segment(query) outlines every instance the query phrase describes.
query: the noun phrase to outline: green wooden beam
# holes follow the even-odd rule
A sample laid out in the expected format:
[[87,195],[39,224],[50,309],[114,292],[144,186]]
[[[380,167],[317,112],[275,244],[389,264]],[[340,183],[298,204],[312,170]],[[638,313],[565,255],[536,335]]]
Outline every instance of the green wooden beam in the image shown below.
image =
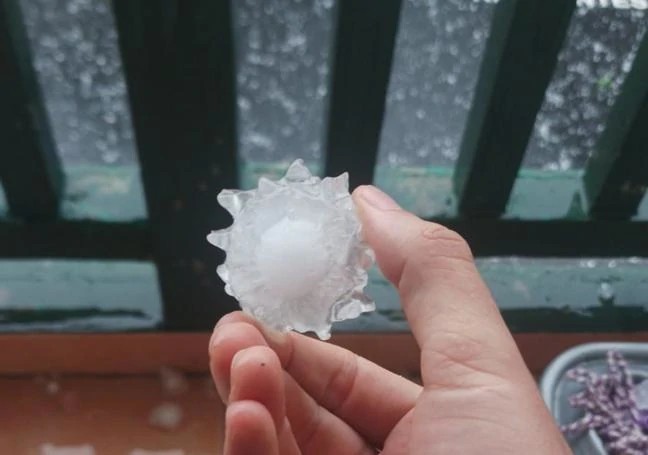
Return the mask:
[[[613,332],[645,330],[648,325],[648,281],[645,273],[646,261],[637,258],[606,260],[534,260],[498,258],[477,260],[477,265],[511,330],[518,332]],[[0,261],[0,294],[3,301],[0,310],[0,331],[57,331],[61,332],[104,331],[160,330],[161,307],[154,270],[145,264],[128,262],[50,261]],[[379,331],[400,332],[408,330],[396,290],[375,268],[370,270],[367,291],[378,303],[377,311],[333,326],[336,332],[375,332]],[[607,298],[601,294],[601,283],[608,283]]]
[[101,259],[125,259],[148,260],[152,258],[151,236],[147,225],[141,222],[129,223],[86,221],[66,221],[31,223],[24,223],[0,219],[0,259],[21,258]]
[[[644,331],[648,330],[648,283],[645,272],[646,261],[637,258],[606,260],[589,259],[581,260],[499,258],[477,260],[477,266],[512,332],[551,332],[558,333],[581,332],[611,332]],[[398,294],[382,275],[370,272],[367,291],[379,304],[377,315],[371,314],[362,317],[368,322],[363,323],[362,319],[344,322],[336,327],[351,330],[355,327],[368,327],[374,330],[387,329],[394,331],[407,331],[405,316],[398,301]],[[607,287],[606,295],[601,293],[601,286],[604,282]]]
[[160,284],[163,298],[165,327],[171,330],[208,330],[220,316],[236,307],[235,301],[225,295],[222,283],[214,271],[225,255],[205,241],[209,231],[231,225],[231,217],[218,204],[216,198],[221,189],[238,187],[235,85],[235,75],[230,2],[209,0],[168,0],[151,2],[147,0],[113,0],[121,53],[123,59],[152,235],[153,254],[158,267]]
[[648,35],[646,33],[636,55],[631,72],[628,74],[614,105],[611,110],[604,130],[587,164],[583,180],[583,185],[590,215],[599,218],[609,218],[628,219],[635,215],[648,186]]
[[385,101],[390,75],[402,0],[355,0],[338,2],[337,27],[334,50],[334,57],[325,151],[326,155],[325,174],[331,176],[349,171],[351,189],[362,184],[372,183],[379,145],[385,106]]
[[0,0],[0,176],[11,212],[15,216],[29,220],[53,219],[58,214],[64,181],[41,90],[33,64],[30,46],[19,5],[17,0]]
[[510,193],[514,183],[548,85],[553,74],[556,63],[575,5],[575,0],[500,0],[495,8],[489,36],[484,53],[478,80],[460,149],[454,177],[454,189],[458,199],[458,208],[461,214],[479,216],[496,217],[504,213]]

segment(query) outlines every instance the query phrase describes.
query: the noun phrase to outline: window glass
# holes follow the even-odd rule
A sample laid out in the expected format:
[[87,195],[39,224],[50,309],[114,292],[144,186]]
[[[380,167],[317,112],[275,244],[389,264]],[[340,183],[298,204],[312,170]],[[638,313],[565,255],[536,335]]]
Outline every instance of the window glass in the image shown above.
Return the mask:
[[125,80],[118,47],[117,34],[109,0],[21,0],[20,3],[32,49],[34,64],[42,90],[56,146],[67,180],[62,214],[67,217],[114,219],[138,219],[147,216],[139,172],[133,131],[131,121]]
[[328,91],[329,59],[335,4],[333,0],[240,0],[232,3],[234,9],[236,42],[239,131],[239,147],[244,164],[244,187],[255,186],[258,174],[280,174],[295,158],[303,158],[314,173],[320,171],[323,152],[323,129],[326,123],[326,103]]
[[161,325],[162,311],[155,267],[152,263],[124,261],[27,260],[1,260],[0,265],[0,332],[31,331],[114,331],[152,329]]
[[580,1],[572,19],[553,79],[546,93],[545,100],[539,113],[523,164],[527,168],[562,171],[583,169],[604,127],[605,122],[622,84],[631,68],[639,44],[648,27],[648,0]]

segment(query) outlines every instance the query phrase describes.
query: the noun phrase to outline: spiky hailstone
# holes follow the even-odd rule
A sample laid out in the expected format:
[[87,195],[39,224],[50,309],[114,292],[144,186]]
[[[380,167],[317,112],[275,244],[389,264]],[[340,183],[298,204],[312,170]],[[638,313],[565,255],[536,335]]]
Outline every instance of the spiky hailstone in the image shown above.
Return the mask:
[[362,239],[360,226],[349,191],[347,172],[335,178],[321,179],[312,175],[301,160],[297,160],[289,168],[285,176],[276,182],[261,177],[256,190],[223,190],[218,196],[218,201],[234,218],[233,224],[228,228],[208,234],[208,242],[226,251],[226,261],[216,270],[224,282],[226,292],[237,299],[242,309],[270,327],[283,331],[314,332],[322,339],[329,339],[332,322],[356,318],[362,313],[375,310],[375,303],[363,292],[368,280],[367,272],[374,260],[373,252]]

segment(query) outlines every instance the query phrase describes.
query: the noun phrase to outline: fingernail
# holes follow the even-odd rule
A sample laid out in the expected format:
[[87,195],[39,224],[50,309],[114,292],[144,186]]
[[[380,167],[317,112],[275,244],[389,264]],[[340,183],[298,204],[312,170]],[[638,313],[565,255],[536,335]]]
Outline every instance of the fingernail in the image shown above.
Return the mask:
[[234,313],[228,313],[224,315],[216,322],[215,328],[217,328],[226,323],[232,318],[233,318]]
[[[220,374],[222,369],[217,366],[212,371],[212,376],[217,392],[224,404],[228,404],[229,390],[229,377],[224,377]],[[222,331],[215,330],[210,341],[209,352],[210,356],[217,355],[216,352],[223,337]],[[220,359],[220,356],[216,357]]]
[[370,185],[362,187],[360,191],[360,196],[369,204],[375,208],[379,210],[396,210],[401,208],[393,199],[383,192],[374,186]]
[[216,348],[216,347],[221,340],[222,342],[222,331],[215,328],[210,338],[209,345],[210,353],[212,348]]
[[243,360],[243,359],[246,355],[245,351],[248,349],[244,349],[240,351],[239,351],[233,356],[231,364],[231,368],[232,370],[238,367],[239,365]]

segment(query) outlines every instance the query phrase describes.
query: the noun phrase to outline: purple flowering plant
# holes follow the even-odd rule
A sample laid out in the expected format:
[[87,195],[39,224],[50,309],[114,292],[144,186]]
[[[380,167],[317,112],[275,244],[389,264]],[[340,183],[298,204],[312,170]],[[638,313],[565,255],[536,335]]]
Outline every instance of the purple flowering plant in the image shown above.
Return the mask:
[[562,427],[563,433],[571,435],[580,434],[592,430],[596,432],[611,455],[648,455],[648,382],[638,382],[631,373],[626,361],[619,352],[609,351],[607,357],[608,372],[598,374],[583,367],[576,367],[567,372],[567,377],[581,384],[584,389],[569,399],[571,405],[583,411],[583,417]]

